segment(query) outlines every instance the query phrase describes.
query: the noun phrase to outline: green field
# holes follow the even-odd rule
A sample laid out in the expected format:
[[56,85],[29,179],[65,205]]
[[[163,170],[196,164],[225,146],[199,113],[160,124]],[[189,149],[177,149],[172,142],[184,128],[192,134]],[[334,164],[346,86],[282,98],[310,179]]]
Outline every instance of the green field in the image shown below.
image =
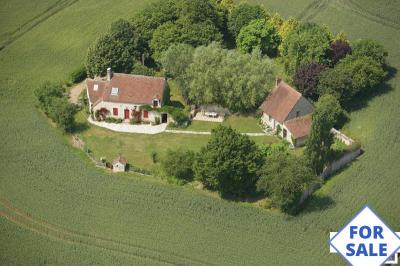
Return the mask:
[[[150,178],[109,175],[94,168],[82,153],[72,148],[63,137],[34,106],[32,90],[45,80],[66,80],[68,74],[82,62],[89,44],[117,18],[131,16],[148,2],[122,0],[117,2],[88,0],[76,2],[42,21],[0,51],[0,102],[3,110],[0,123],[0,265],[205,265],[345,265],[338,255],[330,254],[327,243],[329,232],[337,230],[365,204],[369,204],[395,231],[400,231],[400,195],[398,191],[400,180],[398,164],[400,153],[398,104],[400,100],[400,79],[396,69],[400,68],[400,32],[395,11],[398,6],[395,1],[378,0],[374,2],[376,9],[361,10],[341,0],[321,1],[322,6],[311,6],[312,1],[292,1],[266,0],[261,2],[286,16],[302,14],[302,17],[327,24],[334,32],[345,30],[351,39],[370,38],[379,40],[388,50],[392,77],[383,93],[367,101],[360,99],[361,108],[351,112],[351,121],[344,129],[362,141],[366,153],[339,174],[332,178],[313,198],[299,217],[288,217],[253,207],[249,204],[224,201],[194,189],[166,184]],[[36,2],[40,14],[40,1],[35,0],[30,4],[5,9],[20,15],[3,18],[0,33],[11,31],[19,24],[32,18],[31,5]],[[390,20],[391,25],[381,19],[382,13]],[[362,0],[359,5],[365,6],[372,1]]]

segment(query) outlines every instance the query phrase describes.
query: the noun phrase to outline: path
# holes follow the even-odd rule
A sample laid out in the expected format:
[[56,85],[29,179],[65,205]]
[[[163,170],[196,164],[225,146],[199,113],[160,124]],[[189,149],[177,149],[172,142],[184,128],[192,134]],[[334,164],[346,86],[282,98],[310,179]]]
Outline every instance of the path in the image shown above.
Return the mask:
[[85,88],[85,83],[84,81],[80,83],[75,85],[70,91],[70,96],[69,100],[71,103],[78,104],[79,98],[79,97],[81,93]]
[[[186,134],[203,135],[211,135],[211,132],[199,131],[195,131],[177,130],[165,130],[166,133],[182,134]],[[252,136],[270,136],[270,134],[264,133],[242,133],[243,135]]]

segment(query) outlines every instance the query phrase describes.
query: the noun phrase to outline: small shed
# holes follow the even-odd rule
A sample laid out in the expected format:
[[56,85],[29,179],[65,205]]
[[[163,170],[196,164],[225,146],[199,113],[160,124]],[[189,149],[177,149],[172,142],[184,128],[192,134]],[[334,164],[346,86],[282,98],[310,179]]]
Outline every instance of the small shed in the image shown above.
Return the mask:
[[126,170],[127,162],[126,158],[125,158],[120,155],[115,159],[113,160],[112,164],[113,168],[113,172],[125,172]]

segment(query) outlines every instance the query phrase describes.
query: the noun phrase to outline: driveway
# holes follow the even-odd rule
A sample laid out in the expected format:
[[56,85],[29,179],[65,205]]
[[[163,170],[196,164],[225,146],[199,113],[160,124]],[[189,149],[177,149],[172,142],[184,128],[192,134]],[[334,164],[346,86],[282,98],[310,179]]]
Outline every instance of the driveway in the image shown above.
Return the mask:
[[85,88],[85,81],[84,81],[80,83],[75,85],[70,91],[70,96],[69,101],[72,103],[77,104],[79,100],[79,96],[81,93]]

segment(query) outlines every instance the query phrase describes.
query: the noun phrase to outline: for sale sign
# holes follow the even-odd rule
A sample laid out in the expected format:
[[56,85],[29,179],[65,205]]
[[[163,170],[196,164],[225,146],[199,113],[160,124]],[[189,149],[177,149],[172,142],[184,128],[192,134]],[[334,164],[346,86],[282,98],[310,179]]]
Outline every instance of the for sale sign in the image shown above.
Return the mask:
[[392,230],[366,205],[359,213],[355,215],[351,221],[347,224],[337,233],[331,233],[330,243],[331,251],[339,253],[351,265],[357,266],[361,265],[370,266],[378,266],[387,263],[395,257],[395,255],[400,248],[400,237]]

